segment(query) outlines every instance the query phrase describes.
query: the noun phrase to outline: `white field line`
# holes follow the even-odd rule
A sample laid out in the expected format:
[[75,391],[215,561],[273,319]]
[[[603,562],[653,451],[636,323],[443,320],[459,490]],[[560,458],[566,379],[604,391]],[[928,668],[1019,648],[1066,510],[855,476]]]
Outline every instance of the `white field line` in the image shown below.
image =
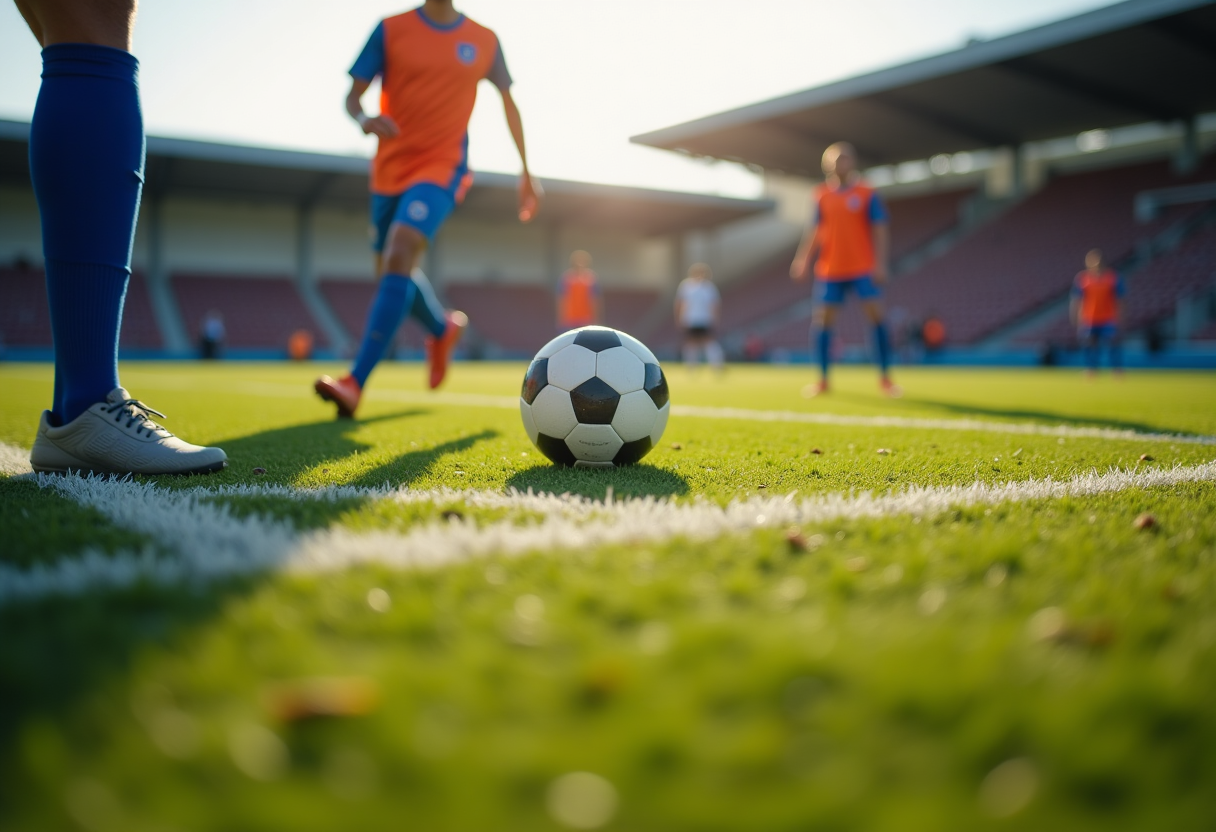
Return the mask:
[[[568,495],[476,492],[333,488],[312,491],[249,486],[165,491],[155,485],[113,479],[39,476],[39,483],[98,511],[116,525],[155,540],[157,547],[106,555],[96,551],[28,569],[0,567],[0,604],[141,583],[201,585],[213,579],[271,571],[306,573],[336,571],[360,564],[376,564],[398,569],[440,567],[491,555],[510,556],[532,551],[588,549],[606,545],[656,542],[676,537],[700,540],[762,528],[899,515],[934,516],[952,508],[1094,495],[1128,489],[1216,481],[1216,461],[1205,464],[1161,470],[1095,472],[1059,482],[1051,479],[941,487],[916,486],[886,494],[833,494],[798,500],[793,493],[785,497],[752,497],[721,506],[702,500],[681,504],[665,498],[596,501]],[[357,494],[371,500],[430,501],[462,500],[473,505],[504,505],[541,514],[543,522],[519,525],[508,520],[481,526],[463,519],[427,523],[401,534],[387,532],[353,533],[340,527],[300,533],[284,522],[257,516],[240,518],[210,500],[218,495],[279,494],[297,499],[328,499]]]
[[[673,416],[763,422],[777,422],[840,426],[999,433],[1018,435],[1036,435],[1060,438],[1076,438],[1206,445],[1216,445],[1216,436],[1139,431],[1091,426],[1052,425],[1026,422],[1005,422],[971,419],[942,419],[888,416],[870,416],[681,405],[672,405]],[[414,404],[433,404],[518,410],[519,404],[517,397],[481,394],[424,392],[375,387],[374,396],[378,400]],[[253,397],[307,399],[311,394],[300,386],[275,383],[237,382],[225,388],[230,392]],[[144,374],[154,385],[171,389],[193,389],[197,384],[176,375]]]
[[[1148,432],[1091,426],[1052,425],[1024,422],[1018,423],[971,419],[941,419],[889,416],[870,416],[681,405],[672,405],[673,416],[763,422],[782,422],[820,425],[1000,433],[1019,435],[1037,435],[1061,438],[1089,438],[1124,441],[1172,442],[1182,444],[1216,445],[1216,436]],[[414,404],[434,404],[518,410],[519,402],[516,397],[480,394],[427,392],[376,388],[371,395],[380,400]],[[297,385],[243,382],[231,385],[229,390],[243,395],[276,398],[298,398],[309,395]],[[157,376],[156,383],[165,386],[193,386],[181,380]]]

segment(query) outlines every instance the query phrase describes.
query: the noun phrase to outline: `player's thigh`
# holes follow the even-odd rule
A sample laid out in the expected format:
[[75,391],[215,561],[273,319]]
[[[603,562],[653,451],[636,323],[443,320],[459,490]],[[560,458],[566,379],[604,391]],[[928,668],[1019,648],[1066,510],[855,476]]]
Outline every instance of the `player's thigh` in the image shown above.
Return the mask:
[[131,47],[131,34],[136,12],[136,0],[16,0],[16,5],[44,47],[60,43],[85,43],[102,45],[129,51]]

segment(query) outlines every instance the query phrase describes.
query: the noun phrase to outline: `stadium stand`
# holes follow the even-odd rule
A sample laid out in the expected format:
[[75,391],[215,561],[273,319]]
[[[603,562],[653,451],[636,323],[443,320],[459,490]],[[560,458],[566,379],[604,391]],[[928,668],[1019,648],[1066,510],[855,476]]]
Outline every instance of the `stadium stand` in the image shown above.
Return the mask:
[[[358,339],[362,334],[377,287],[377,283],[367,279],[354,280],[334,279],[320,279],[317,285],[322,296],[342,325],[348,335]],[[422,350],[425,334],[418,326],[405,322],[399,329],[394,342],[396,349]]]
[[[1159,256],[1127,277],[1127,293],[1124,304],[1123,327],[1125,333],[1132,334],[1150,324],[1173,316],[1178,301],[1216,286],[1216,224],[1209,224],[1186,239],[1175,249]],[[1065,307],[1061,307],[1057,312],[1011,339],[1012,343],[1027,346],[1050,344],[1069,346],[1076,342],[1076,334]]]
[[634,333],[660,297],[658,290],[634,288],[604,288],[603,293],[603,323],[626,332]]
[[[52,346],[52,334],[47,301],[44,274],[41,269],[10,267],[0,269],[0,343],[7,346],[48,347]],[[128,286],[120,336],[120,349],[160,349],[163,345],[163,339],[156,322],[146,284],[142,274],[137,272],[133,274]]]
[[891,262],[895,263],[953,228],[958,224],[963,203],[975,193],[971,188],[903,198],[886,200],[891,224]]
[[[1065,295],[1087,249],[1101,247],[1113,262],[1131,253],[1138,240],[1149,238],[1200,207],[1174,209],[1148,224],[1138,225],[1131,211],[1135,195],[1144,190],[1212,178],[1216,173],[1216,157],[1210,157],[1195,173],[1181,178],[1174,175],[1165,161],[1060,176],[1007,213],[975,231],[948,252],[891,281],[887,306],[902,309],[914,320],[933,313],[944,319],[951,344],[973,344],[996,330]],[[837,327],[838,338],[846,345],[861,345],[869,335],[861,315],[847,309]],[[805,328],[784,326],[766,335],[771,346],[805,348]]]
[[318,346],[326,343],[324,332],[309,313],[292,280],[281,277],[258,277],[193,274],[174,274],[170,283],[192,342],[198,341],[201,322],[209,310],[216,309],[223,315],[226,331],[226,347],[240,349],[285,350],[289,336],[299,328],[311,331]]
[[452,306],[469,314],[471,334],[484,345],[495,347],[505,353],[530,356],[556,334],[554,301],[552,292],[547,286],[453,283],[446,286],[446,295]]

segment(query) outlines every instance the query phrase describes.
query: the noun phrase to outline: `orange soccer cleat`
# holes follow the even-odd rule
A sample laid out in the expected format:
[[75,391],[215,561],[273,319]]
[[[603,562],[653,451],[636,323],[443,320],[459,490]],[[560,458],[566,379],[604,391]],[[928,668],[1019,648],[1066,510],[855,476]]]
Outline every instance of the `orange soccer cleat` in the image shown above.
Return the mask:
[[823,379],[818,382],[806,385],[802,388],[801,392],[802,398],[811,399],[828,393],[830,388],[827,379]]
[[314,389],[322,399],[336,404],[339,418],[352,418],[360,402],[362,391],[358,381],[348,374],[340,379],[336,380],[325,374],[314,382]]
[[468,325],[468,316],[459,310],[447,310],[446,315],[447,327],[444,335],[438,338],[428,337],[425,341],[426,358],[430,369],[429,382],[430,389],[437,389],[444,380],[451,355]]

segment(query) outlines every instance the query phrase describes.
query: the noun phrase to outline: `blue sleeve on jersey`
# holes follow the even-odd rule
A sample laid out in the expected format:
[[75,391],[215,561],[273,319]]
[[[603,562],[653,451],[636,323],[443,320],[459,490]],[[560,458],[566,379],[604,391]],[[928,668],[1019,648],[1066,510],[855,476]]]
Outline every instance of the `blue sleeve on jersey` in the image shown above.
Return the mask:
[[869,221],[873,224],[887,223],[889,220],[889,216],[885,207],[878,194],[874,192],[871,197],[869,208]]
[[506,64],[501,44],[496,38],[496,51],[494,60],[485,77],[501,91],[505,92],[512,86],[513,81]]
[[377,26],[350,70],[349,73],[353,78],[370,82],[383,73],[384,65],[384,29],[382,21]]

